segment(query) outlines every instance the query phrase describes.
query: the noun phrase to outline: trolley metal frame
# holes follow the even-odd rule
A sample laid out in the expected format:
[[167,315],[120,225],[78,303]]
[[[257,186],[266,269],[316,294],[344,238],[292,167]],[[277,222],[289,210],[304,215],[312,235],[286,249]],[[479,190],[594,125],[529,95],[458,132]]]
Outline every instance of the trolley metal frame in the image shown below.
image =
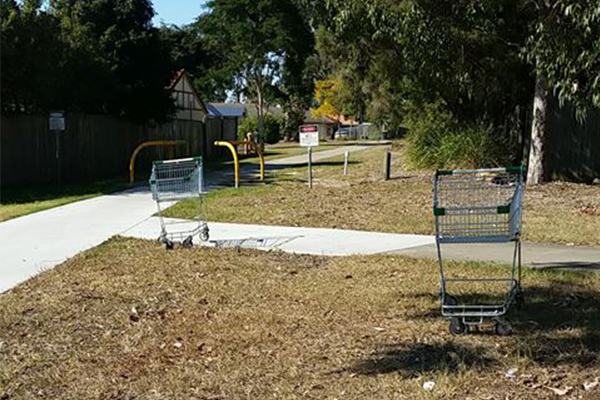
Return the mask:
[[[198,235],[202,241],[207,241],[209,237],[209,229],[204,217],[203,192],[203,168],[202,157],[187,158],[153,162],[151,176],[149,182],[152,192],[152,198],[156,201],[161,230],[158,240],[165,245],[167,249],[172,249],[175,241],[180,241],[183,247],[192,247],[194,236]],[[163,215],[165,203],[172,203],[186,199],[196,200],[197,212],[190,228],[190,221],[177,221],[167,220]]]
[[[450,332],[456,335],[466,333],[469,326],[479,325],[489,318],[496,321],[496,333],[507,334],[513,330],[504,317],[513,303],[521,304],[523,300],[521,285],[521,226],[522,212],[521,201],[523,193],[523,167],[509,167],[504,168],[465,170],[437,170],[434,181],[434,200],[433,209],[435,220],[436,242],[441,282],[441,315],[450,319]],[[515,242],[509,278],[446,278],[442,257],[442,244],[479,243],[501,243],[505,242]],[[507,289],[503,302],[494,304],[459,304],[458,299],[447,292],[446,284],[458,282],[468,284],[474,282],[495,282],[507,284]]]

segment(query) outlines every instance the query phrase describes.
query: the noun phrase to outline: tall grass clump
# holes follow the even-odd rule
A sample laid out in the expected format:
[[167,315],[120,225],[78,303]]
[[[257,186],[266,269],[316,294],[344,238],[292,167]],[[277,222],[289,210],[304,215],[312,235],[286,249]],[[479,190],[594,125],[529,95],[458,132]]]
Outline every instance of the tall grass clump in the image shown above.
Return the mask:
[[407,138],[407,154],[410,164],[415,168],[479,168],[506,165],[511,163],[512,153],[511,146],[499,135],[491,124],[483,122],[467,123],[459,123],[440,101],[417,107],[413,105],[406,108],[405,123],[408,131]]

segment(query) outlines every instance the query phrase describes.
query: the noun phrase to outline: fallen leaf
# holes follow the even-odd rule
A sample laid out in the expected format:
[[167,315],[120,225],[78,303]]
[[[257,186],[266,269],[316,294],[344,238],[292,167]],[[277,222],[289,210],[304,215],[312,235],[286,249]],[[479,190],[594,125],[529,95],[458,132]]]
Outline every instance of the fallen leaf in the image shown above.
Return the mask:
[[505,378],[512,379],[516,378],[518,370],[519,369],[513,368],[507,371],[505,375]]
[[571,391],[573,387],[571,386],[567,386],[563,389],[550,387],[547,387],[547,389],[551,390],[553,393],[559,396],[563,396],[567,394]]
[[599,378],[595,378],[595,380],[590,382],[584,382],[583,385],[584,390],[587,391],[591,390],[600,384],[600,382]]

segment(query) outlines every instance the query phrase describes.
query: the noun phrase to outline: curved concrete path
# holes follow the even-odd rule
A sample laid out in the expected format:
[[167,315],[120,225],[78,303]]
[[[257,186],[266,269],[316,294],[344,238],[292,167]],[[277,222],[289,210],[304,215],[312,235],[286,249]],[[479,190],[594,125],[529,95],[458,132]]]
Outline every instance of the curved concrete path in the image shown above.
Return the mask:
[[[385,253],[404,250],[414,247],[428,245],[434,243],[434,237],[423,235],[399,234],[319,228],[292,227],[209,222],[210,236],[209,242],[201,243],[196,240],[198,244],[216,247],[235,247],[254,248],[268,250],[280,250],[293,253],[331,256],[362,255]],[[156,239],[159,231],[159,221],[157,217],[152,217],[140,224],[122,233],[123,236],[147,239]],[[167,223],[178,223],[178,229],[189,230],[194,229],[194,224],[189,222],[170,218]]]
[[[13,219],[0,223],[0,293],[20,283],[44,270],[49,269],[80,252],[98,245],[113,236],[118,235],[147,220],[156,212],[156,204],[152,199],[148,188],[137,188],[131,190],[77,202]],[[353,145],[315,153],[314,159],[319,160],[337,156],[346,151],[355,152],[371,148],[372,146]],[[303,162],[297,156],[277,160],[268,166],[292,166]],[[160,231],[157,226],[150,228],[154,235]],[[209,173],[207,179],[209,188],[213,182]]]

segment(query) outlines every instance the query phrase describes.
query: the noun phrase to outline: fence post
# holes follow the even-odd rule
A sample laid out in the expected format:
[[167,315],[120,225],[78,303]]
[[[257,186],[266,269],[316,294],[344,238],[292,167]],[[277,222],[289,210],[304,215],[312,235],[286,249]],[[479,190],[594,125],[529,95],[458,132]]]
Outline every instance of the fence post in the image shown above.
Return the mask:
[[391,153],[388,151],[387,150],[384,156],[384,180],[388,180],[390,179],[391,159]]
[[346,151],[344,154],[344,170],[343,175],[346,176],[348,175],[348,167],[349,151]]
[[312,146],[309,146],[308,149],[308,178],[309,188],[312,189]]

